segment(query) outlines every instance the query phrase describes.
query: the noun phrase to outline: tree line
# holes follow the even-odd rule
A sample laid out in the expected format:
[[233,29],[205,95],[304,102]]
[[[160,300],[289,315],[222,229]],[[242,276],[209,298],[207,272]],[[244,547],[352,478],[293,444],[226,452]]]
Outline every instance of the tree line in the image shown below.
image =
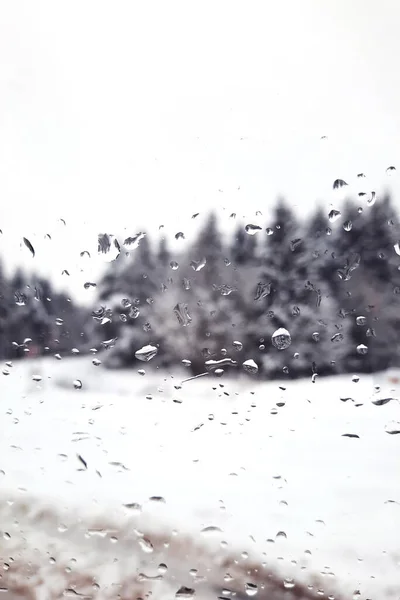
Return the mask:
[[[362,208],[349,200],[341,211],[317,209],[308,219],[301,222],[284,200],[277,201],[269,227],[261,227],[252,223],[240,224],[231,238],[222,234],[216,215],[211,213],[193,243],[183,241],[181,252],[172,252],[164,236],[155,245],[146,234],[138,236],[138,246],[131,252],[122,251],[108,269],[99,285],[99,305],[93,310],[90,336],[95,345],[111,339],[103,361],[112,368],[138,366],[136,351],[147,344],[157,349],[148,365],[169,368],[184,364],[192,374],[210,371],[238,373],[251,360],[252,370],[265,377],[297,376],[346,372],[373,372],[397,363],[399,355],[400,307],[400,234],[398,217],[389,197],[385,196]],[[280,349],[273,344],[272,335],[280,329],[287,330],[289,343]]]

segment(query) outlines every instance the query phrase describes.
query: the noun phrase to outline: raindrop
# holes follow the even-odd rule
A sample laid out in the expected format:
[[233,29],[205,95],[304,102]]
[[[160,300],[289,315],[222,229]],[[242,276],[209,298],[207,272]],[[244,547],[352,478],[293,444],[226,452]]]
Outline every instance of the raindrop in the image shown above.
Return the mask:
[[375,204],[376,198],[376,192],[372,190],[370,198],[367,199],[367,203],[369,206],[373,206]]
[[396,253],[396,254],[400,256],[400,243],[398,242],[394,245],[394,249]]
[[184,366],[186,367],[190,367],[191,365],[191,361],[188,359],[182,359],[182,361],[181,361],[183,365]]
[[364,326],[367,322],[367,320],[365,316],[357,316],[356,319],[356,324],[359,326]]
[[292,589],[295,587],[295,583],[293,578],[285,578],[283,582],[284,588],[287,589]]
[[372,401],[372,404],[376,406],[382,406],[388,403],[394,399],[390,397],[387,398],[380,398],[376,400]]
[[153,545],[150,540],[144,537],[138,540],[139,545],[144,553],[152,553],[154,549]]
[[400,422],[397,422],[393,421],[391,422],[385,426],[385,432],[391,435],[395,435],[400,434]]
[[259,368],[255,361],[253,359],[249,359],[245,361],[244,361],[242,365],[244,371],[245,371],[250,374],[255,374],[257,373]]
[[146,362],[150,361],[151,359],[155,357],[158,352],[158,348],[155,346],[149,344],[144,346],[135,352],[135,357],[140,360]]
[[56,325],[61,326],[62,326],[64,322],[62,318],[59,317],[55,319],[55,321]]
[[115,346],[117,339],[118,338],[110,338],[110,339],[102,341],[101,344],[101,346],[107,350]]
[[272,285],[273,284],[269,283],[258,282],[254,299],[256,301],[262,299],[266,297],[270,294]]
[[134,249],[138,247],[140,242],[145,236],[146,235],[144,232],[140,232],[134,236],[128,237],[124,240],[123,245],[130,249]]
[[77,379],[73,381],[73,385],[75,389],[82,389],[82,381],[78,379]]
[[171,269],[173,270],[177,270],[179,268],[179,264],[175,261],[171,261],[170,264]]
[[350,433],[346,433],[341,435],[343,436],[341,437],[346,437],[352,439],[358,439],[361,437],[357,434]]
[[198,261],[191,261],[190,264],[191,268],[197,272],[201,271],[203,269],[207,262],[205,257]]
[[242,342],[235,340],[232,344],[236,351],[241,351],[243,347],[243,346]]
[[255,584],[247,582],[245,585],[245,589],[246,595],[251,597],[256,595],[258,591],[258,586]]
[[292,252],[302,243],[302,239],[301,238],[297,238],[293,240],[291,240],[290,245],[291,250]]
[[93,359],[92,362],[93,365],[96,366],[97,366],[101,365],[101,360],[97,359]]
[[40,382],[42,380],[42,376],[41,376],[37,374],[36,374],[32,376],[32,380],[36,382]]
[[139,503],[133,502],[134,503],[129,503],[122,505],[126,508],[130,510],[135,514],[140,514],[142,511],[142,507]]
[[339,332],[336,332],[331,338],[331,342],[337,342],[335,343],[341,342],[344,338],[343,334]]
[[218,360],[208,359],[210,360],[205,361],[205,366],[207,370],[212,370],[216,368],[218,369],[220,367],[229,365],[232,366],[236,366],[237,362],[232,359],[228,357]]
[[206,535],[218,533],[222,533],[222,531],[219,527],[215,526],[208,526],[204,528],[201,531],[202,534],[206,534]]
[[364,173],[361,172],[357,174],[357,178],[364,178],[366,177]]
[[368,348],[367,346],[363,344],[359,344],[356,349],[358,354],[362,355],[366,355],[368,352]]
[[85,282],[84,285],[84,289],[89,289],[93,287],[97,287],[97,284],[93,282]]
[[115,260],[119,256],[120,252],[120,246],[118,241],[114,235],[104,233],[98,235],[98,254],[107,262],[111,262]]
[[274,232],[272,228],[268,227],[266,230],[266,233],[268,236],[273,235]]
[[350,220],[346,220],[343,225],[343,229],[348,232],[351,231],[352,227],[352,222]]
[[201,213],[194,213],[191,218],[194,219]]
[[262,229],[260,226],[252,224],[247,224],[245,227],[245,231],[250,235],[254,235]]
[[141,314],[140,313],[139,309],[135,306],[132,306],[128,314],[129,318],[134,319],[139,318],[137,317]]
[[279,328],[272,334],[271,339],[273,346],[279,350],[285,350],[290,346],[291,342],[291,338],[290,334],[287,329],[283,328]]
[[193,320],[188,312],[188,305],[185,303],[177,303],[174,308],[173,310],[176,316],[178,321],[181,326],[186,326]]
[[23,241],[25,245],[29,250],[31,253],[33,258],[35,255],[35,251],[31,243],[27,238],[23,237]]
[[177,232],[175,235],[175,239],[177,240],[181,239],[185,239],[185,236],[183,232]]
[[319,332],[316,332],[312,333],[312,338],[315,342],[319,342],[320,340],[320,336]]
[[386,173],[389,175],[391,175],[395,172],[393,171],[396,171],[396,167],[394,166],[390,166],[386,169]]
[[27,300],[27,296],[23,293],[19,291],[16,291],[14,294],[15,302],[17,306],[22,306],[26,305]]
[[286,539],[287,538],[287,534],[283,531],[278,531],[277,535],[276,533],[276,538],[282,538]]
[[329,212],[328,217],[329,221],[332,223],[339,219],[341,215],[341,212],[337,210],[333,209]]
[[333,184],[333,189],[339,189],[343,187],[349,185],[342,179],[336,179]]
[[191,588],[189,588],[185,586],[181,586],[178,590],[175,595],[176,598],[185,599],[193,598],[195,594],[195,590]]

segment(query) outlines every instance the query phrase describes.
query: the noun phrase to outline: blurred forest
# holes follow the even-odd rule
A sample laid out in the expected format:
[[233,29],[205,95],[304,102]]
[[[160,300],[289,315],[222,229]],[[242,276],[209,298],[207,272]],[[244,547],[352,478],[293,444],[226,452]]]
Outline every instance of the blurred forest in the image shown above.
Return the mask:
[[[169,368],[186,365],[189,376],[207,371],[236,373],[243,371],[243,363],[254,361],[246,370],[267,378],[290,377],[347,372],[372,372],[398,364],[400,321],[400,239],[399,220],[390,198],[386,195],[363,209],[349,200],[340,213],[333,210],[328,214],[319,207],[307,221],[300,221],[284,200],[277,201],[270,226],[239,225],[231,239],[221,233],[215,213],[210,215],[194,242],[182,242],[183,251],[171,253],[165,236],[153,241],[143,233],[120,244],[114,241],[119,251],[98,285],[98,303],[90,312],[77,306],[63,294],[53,292],[48,281],[27,282],[19,271],[8,281],[0,270],[1,293],[0,314],[0,349],[3,357],[19,356],[30,352],[68,354],[74,351],[98,353],[103,365],[113,368],[144,366],[134,353],[145,346],[152,346],[148,367]],[[272,334],[282,327],[291,335],[281,350],[272,341]],[[99,252],[109,253],[112,243],[106,233],[99,236]]]

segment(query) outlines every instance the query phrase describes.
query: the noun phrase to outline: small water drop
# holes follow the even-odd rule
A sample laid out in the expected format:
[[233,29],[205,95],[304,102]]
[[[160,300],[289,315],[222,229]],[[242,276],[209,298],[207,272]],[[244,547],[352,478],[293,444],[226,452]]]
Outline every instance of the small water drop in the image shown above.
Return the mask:
[[348,185],[343,179],[336,179],[333,184],[333,189],[340,189]]
[[222,531],[219,527],[215,526],[207,526],[201,530],[201,533],[204,535],[210,535],[218,533],[222,533]]
[[260,231],[261,231],[262,228],[260,226],[252,224],[247,224],[245,227],[245,231],[250,235],[254,235]]
[[271,339],[273,346],[279,350],[285,350],[290,346],[291,342],[291,337],[289,331],[283,327],[279,328],[272,334]]
[[386,170],[386,173],[389,175],[393,175],[396,170],[396,167],[392,165],[393,166],[389,166]]
[[366,317],[361,315],[356,317],[356,323],[358,326],[362,326],[366,325],[367,321]]
[[400,242],[398,242],[394,245],[394,249],[396,253],[396,254],[400,256]]
[[36,382],[38,382],[42,381],[42,376],[38,374],[36,374],[32,376],[32,380]]
[[287,589],[292,589],[295,587],[295,583],[293,578],[285,578],[283,582],[284,588]]
[[252,359],[247,359],[249,360],[244,361],[242,365],[244,371],[245,371],[250,374],[257,374],[259,369],[259,368],[256,362]]
[[150,344],[144,346],[135,352],[135,357],[139,360],[146,362],[150,361],[151,359],[155,357],[158,352],[158,348],[157,347]]
[[346,220],[343,225],[343,229],[348,232],[351,231],[352,227],[352,222],[350,220]]
[[273,235],[274,232],[272,228],[268,227],[267,229],[266,227],[266,234],[269,236]]
[[333,209],[329,212],[328,217],[329,221],[332,223],[339,219],[341,215],[341,212],[337,210]]
[[190,263],[191,268],[197,272],[201,271],[203,269],[207,262],[205,257],[202,258],[202,259],[198,261],[192,260]]
[[98,235],[98,253],[101,258],[106,262],[111,262],[118,258],[120,251],[120,245],[118,241],[115,236],[110,234],[105,233]]
[[76,389],[82,389],[82,385],[83,385],[81,380],[77,379],[73,381],[73,387]]
[[153,545],[149,539],[144,537],[138,540],[139,545],[143,552],[148,553],[152,553],[154,549]]
[[366,355],[368,352],[368,348],[367,346],[363,344],[359,344],[356,349],[358,354],[362,355]]
[[302,243],[302,239],[301,238],[297,238],[295,239],[290,241],[290,247],[292,252],[294,252],[298,246]]
[[177,240],[181,239],[185,239],[185,237],[184,233],[180,231],[175,234],[175,239]]
[[272,285],[273,284],[269,283],[258,282],[255,293],[254,300],[257,301],[266,297],[270,294]]
[[176,270],[180,267],[179,266],[178,262],[175,261],[171,261],[170,263],[170,267],[172,270]]
[[339,332],[336,332],[331,338],[331,342],[335,342],[337,343],[341,342],[344,338],[343,334]]
[[235,340],[232,344],[236,351],[241,351],[243,349],[243,345],[241,341]]
[[95,366],[100,366],[101,364],[101,360],[100,360],[96,358],[92,360],[92,364]]
[[251,597],[255,596],[258,592],[258,587],[257,585],[253,583],[248,582],[246,583],[245,584],[245,589],[246,595]]
[[194,597],[195,595],[195,590],[191,588],[189,588],[185,586],[181,586],[178,590],[175,595],[175,598],[184,599],[189,599]]

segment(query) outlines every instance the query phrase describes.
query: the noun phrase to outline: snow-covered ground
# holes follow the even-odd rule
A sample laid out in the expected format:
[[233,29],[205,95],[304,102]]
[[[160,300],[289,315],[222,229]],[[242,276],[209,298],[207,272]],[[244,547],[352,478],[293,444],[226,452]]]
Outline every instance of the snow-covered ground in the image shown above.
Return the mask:
[[[154,598],[172,598],[182,586],[196,590],[196,597],[212,598],[246,594],[246,582],[259,587],[248,587],[246,595],[267,599],[311,595],[321,590],[336,597],[400,598],[400,435],[392,433],[400,428],[400,408],[397,399],[376,406],[376,399],[390,396],[388,389],[374,394],[374,378],[362,375],[357,383],[349,376],[290,382],[261,382],[249,375],[239,379],[205,377],[180,385],[187,373],[166,373],[108,372],[91,364],[91,357],[58,360],[52,358],[18,361],[0,381],[0,472],[1,588],[16,590],[26,597],[29,587],[40,600],[63,596],[142,598],[151,590]],[[75,389],[73,381],[82,380],[82,389]],[[187,589],[177,596],[192,596]]]

